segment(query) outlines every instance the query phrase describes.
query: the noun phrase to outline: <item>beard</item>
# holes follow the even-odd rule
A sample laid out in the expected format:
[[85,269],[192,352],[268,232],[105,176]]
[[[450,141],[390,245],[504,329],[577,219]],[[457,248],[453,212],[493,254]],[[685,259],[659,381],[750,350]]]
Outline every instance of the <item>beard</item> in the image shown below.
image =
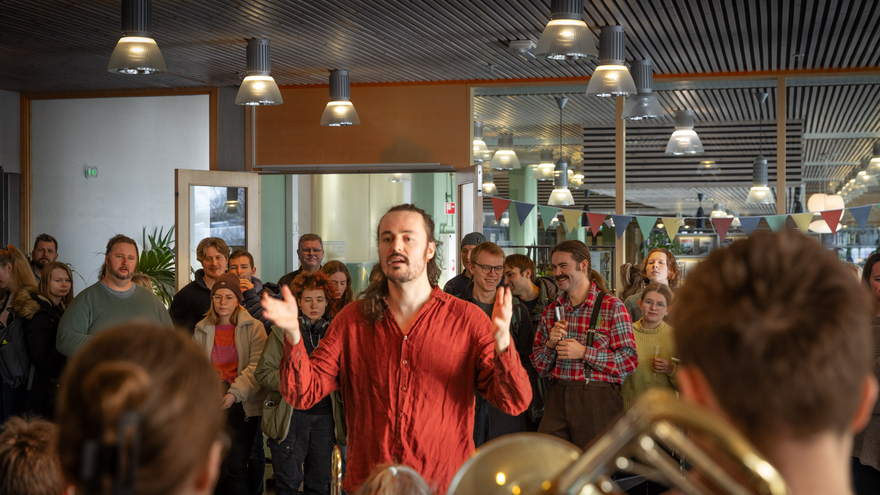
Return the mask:
[[133,272],[130,269],[125,275],[119,272],[109,265],[107,265],[107,274],[114,277],[118,280],[122,281],[131,280]]
[[[427,264],[427,256],[428,248],[426,247],[424,255],[419,259],[412,259],[402,254],[393,254],[386,259],[382,266],[383,273],[390,282],[400,285],[417,279],[425,273]],[[402,259],[406,265],[402,267],[393,267],[388,265],[388,260],[397,258]]]
[[40,258],[42,259],[36,259],[32,262],[36,268],[41,271],[49,261],[49,260],[45,258]]

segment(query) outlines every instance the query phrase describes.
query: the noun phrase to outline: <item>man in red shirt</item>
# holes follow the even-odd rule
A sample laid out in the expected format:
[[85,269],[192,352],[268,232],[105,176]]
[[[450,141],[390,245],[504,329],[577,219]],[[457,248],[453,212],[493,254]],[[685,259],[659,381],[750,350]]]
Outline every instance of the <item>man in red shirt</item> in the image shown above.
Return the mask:
[[380,221],[377,234],[381,276],[365,291],[364,298],[344,308],[334,320],[320,346],[309,356],[306,352],[298,326],[296,302],[287,288],[282,289],[284,302],[264,297],[265,315],[285,331],[286,341],[280,368],[282,396],[297,409],[307,409],[334,390],[341,389],[349,432],[347,473],[343,485],[346,492],[354,493],[367,477],[372,467],[380,462],[408,464],[437,486],[437,493],[444,493],[456,472],[473,450],[474,392],[479,392],[503,412],[516,416],[526,410],[532,397],[528,377],[511,342],[509,328],[512,312],[512,294],[504,287],[499,288],[491,320],[477,307],[443,292],[436,284],[440,271],[435,261],[434,223],[429,215],[410,204],[393,207]]

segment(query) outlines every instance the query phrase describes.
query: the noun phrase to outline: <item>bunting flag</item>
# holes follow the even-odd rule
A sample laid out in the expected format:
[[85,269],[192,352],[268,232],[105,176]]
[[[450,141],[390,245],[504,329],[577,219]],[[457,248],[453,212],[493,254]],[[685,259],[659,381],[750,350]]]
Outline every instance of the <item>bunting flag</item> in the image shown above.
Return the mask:
[[560,209],[551,207],[538,205],[540,215],[544,225],[546,231],[549,229],[553,219],[557,217],[559,210]]
[[621,239],[622,236],[633,217],[628,215],[610,215],[611,219],[612,219],[617,239]]
[[756,229],[762,217],[758,216],[753,217],[739,217],[741,225],[747,236],[750,236]]
[[866,230],[867,221],[873,205],[865,205],[867,206],[853,207],[849,208],[849,211],[854,218],[856,220],[862,231]]
[[644,239],[649,239],[650,235],[657,220],[657,217],[647,217],[637,216],[636,219]]
[[734,219],[732,217],[728,218],[711,218],[712,222],[720,238],[720,242],[724,243],[723,242],[727,235],[731,225]]
[[606,217],[606,214],[598,213],[585,213],[589,222],[590,229],[592,232],[594,238],[599,232],[600,228]]
[[672,242],[681,226],[685,220],[684,218],[675,218],[663,217],[661,219],[667,232],[670,242]]
[[495,216],[496,222],[500,222],[502,216],[509,206],[511,202],[511,200],[493,197],[492,198],[492,204]]
[[820,212],[823,218],[831,230],[831,234],[835,234],[840,220],[842,217],[843,210],[833,210],[829,211],[824,211]]
[[525,220],[530,214],[534,209],[536,205],[534,204],[526,203],[517,201],[514,202],[516,214],[519,222],[519,225],[522,226]]
[[791,216],[794,221],[802,234],[807,234],[814,215],[812,212],[805,212],[807,213],[793,214]]
[[781,230],[784,226],[787,219],[788,215],[774,215],[764,217],[772,232],[777,232]]
[[563,214],[566,225],[567,232],[572,233],[577,226],[581,217],[582,211],[576,210],[562,209]]

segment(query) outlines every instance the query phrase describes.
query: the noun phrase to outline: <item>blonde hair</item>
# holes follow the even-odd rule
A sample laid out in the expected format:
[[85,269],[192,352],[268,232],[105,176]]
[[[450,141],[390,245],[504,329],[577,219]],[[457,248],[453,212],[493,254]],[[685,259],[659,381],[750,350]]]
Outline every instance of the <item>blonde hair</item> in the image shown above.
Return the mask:
[[73,298],[73,280],[72,273],[68,265],[60,262],[47,262],[44,267],[41,274],[41,279],[38,285],[38,291],[41,296],[51,301],[54,296],[50,295],[49,286],[52,272],[56,269],[61,269],[65,271],[70,279],[71,285],[71,290],[61,299],[61,306],[66,308],[69,305]]
[[[220,317],[214,309],[214,304],[212,299],[210,304],[209,309],[205,314],[207,318],[209,323],[213,325],[218,325],[220,322]],[[240,302],[236,298],[237,305],[235,309],[230,317],[230,324],[237,325],[238,323],[239,315],[243,312],[247,312],[245,308],[241,306]]]
[[36,286],[37,282],[29,263],[20,250],[11,245],[7,245],[5,249],[0,249],[0,265],[4,265],[8,264],[12,266],[12,277],[17,287],[5,289],[3,291],[11,292],[29,286]]
[[207,257],[206,250],[209,247],[213,247],[228,260],[230,255],[230,250],[224,240],[218,237],[209,237],[203,239],[198,243],[196,251],[197,255],[197,261],[202,261]]
[[138,272],[132,273],[131,281],[153,292],[152,279],[148,275]]

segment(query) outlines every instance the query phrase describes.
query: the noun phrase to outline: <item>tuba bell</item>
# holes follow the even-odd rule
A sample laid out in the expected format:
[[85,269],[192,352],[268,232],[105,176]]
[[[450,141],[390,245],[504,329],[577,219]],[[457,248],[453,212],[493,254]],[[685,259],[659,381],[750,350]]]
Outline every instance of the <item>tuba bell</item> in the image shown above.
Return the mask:
[[687,495],[723,494],[732,495],[783,495],[787,493],[786,484],[778,472],[737,430],[709,411],[694,405],[685,405],[670,391],[654,389],[645,393],[625,415],[583,453],[575,446],[556,437],[535,433],[521,433],[503,436],[478,448],[459,470],[450,485],[448,495],[582,495],[623,494],[625,482],[652,480],[675,488]]

